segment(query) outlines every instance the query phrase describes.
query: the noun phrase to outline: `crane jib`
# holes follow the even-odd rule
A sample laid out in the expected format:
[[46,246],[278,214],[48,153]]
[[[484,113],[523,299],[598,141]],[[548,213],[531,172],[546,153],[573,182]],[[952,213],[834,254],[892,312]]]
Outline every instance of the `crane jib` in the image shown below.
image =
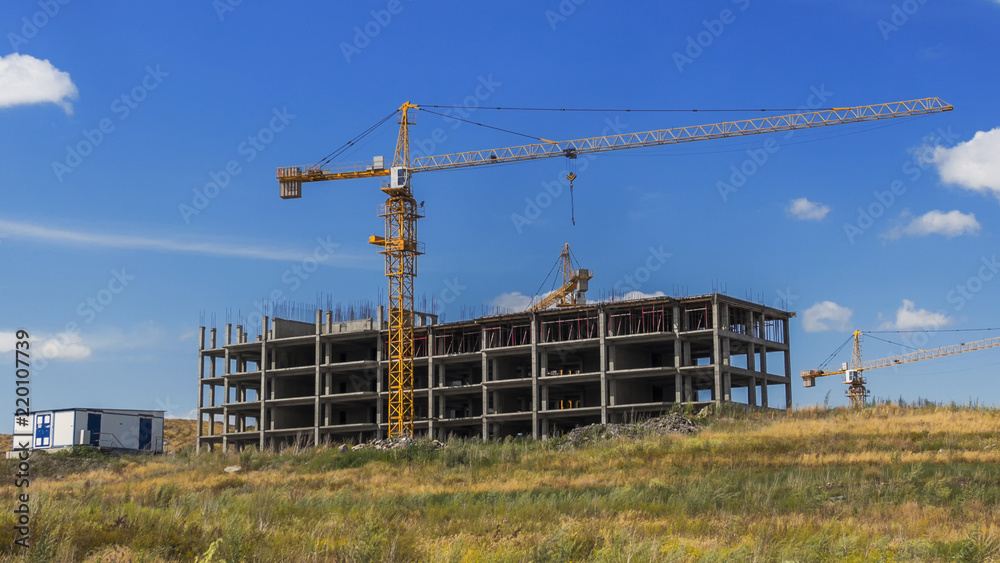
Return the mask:
[[949,111],[954,108],[938,98],[925,98],[916,100],[803,112],[799,113],[709,124],[587,138],[572,140],[529,144],[518,146],[414,158],[411,168],[413,172],[458,168],[552,157],[656,146],[722,138],[786,131],[840,124],[856,123]]

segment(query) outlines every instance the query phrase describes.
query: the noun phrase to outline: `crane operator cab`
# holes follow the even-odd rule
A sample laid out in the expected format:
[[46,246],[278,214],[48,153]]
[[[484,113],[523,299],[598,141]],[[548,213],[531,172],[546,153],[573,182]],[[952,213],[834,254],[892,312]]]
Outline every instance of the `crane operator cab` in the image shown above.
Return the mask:
[[850,369],[845,372],[845,379],[844,383],[848,384],[852,384],[861,383],[861,378],[859,370],[852,370]]

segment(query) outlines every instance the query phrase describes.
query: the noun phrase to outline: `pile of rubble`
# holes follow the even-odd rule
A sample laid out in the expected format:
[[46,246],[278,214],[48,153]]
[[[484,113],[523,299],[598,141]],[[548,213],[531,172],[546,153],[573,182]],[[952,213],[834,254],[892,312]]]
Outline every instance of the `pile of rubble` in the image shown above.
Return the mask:
[[406,437],[379,439],[354,445],[355,446],[349,448],[345,445],[340,447],[340,451],[370,449],[381,451],[406,448],[420,444],[435,450],[446,447],[445,444],[437,440],[432,440],[428,442],[419,441]]
[[669,414],[659,417],[645,420],[637,423],[615,424],[595,424],[577,428],[565,435],[566,439],[564,446],[576,446],[597,440],[613,439],[622,437],[631,438],[637,438],[648,435],[667,434],[690,434],[698,431],[698,426],[690,420],[680,415],[674,414]]

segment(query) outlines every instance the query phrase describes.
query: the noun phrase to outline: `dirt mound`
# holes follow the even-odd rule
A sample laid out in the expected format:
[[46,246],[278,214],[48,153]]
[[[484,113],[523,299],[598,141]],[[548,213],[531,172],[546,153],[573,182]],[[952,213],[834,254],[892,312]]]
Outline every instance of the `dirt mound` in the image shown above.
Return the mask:
[[698,431],[698,426],[690,420],[680,415],[674,414],[669,414],[659,417],[645,420],[637,423],[617,424],[596,424],[574,429],[565,436],[566,440],[564,446],[578,446],[592,441],[612,439],[623,437],[630,438],[637,438],[650,435],[665,434],[690,434]]
[[428,442],[419,442],[411,438],[404,437],[396,438],[378,439],[355,445],[351,448],[352,450],[369,449],[380,450],[380,451],[406,448],[420,444],[428,446],[432,449],[439,449],[446,446],[437,440],[432,440]]

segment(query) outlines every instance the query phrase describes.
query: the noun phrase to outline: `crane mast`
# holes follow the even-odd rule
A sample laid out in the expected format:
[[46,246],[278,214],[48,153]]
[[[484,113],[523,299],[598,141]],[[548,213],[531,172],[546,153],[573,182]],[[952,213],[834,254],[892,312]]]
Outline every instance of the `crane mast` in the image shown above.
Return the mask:
[[409,132],[411,110],[420,110],[419,106],[408,101],[399,108],[399,130],[392,166],[387,169],[381,156],[369,162],[346,164],[327,167],[320,165],[284,167],[276,169],[282,199],[301,198],[303,183],[322,181],[390,176],[389,182],[380,189],[389,196],[385,204],[379,207],[379,215],[385,219],[385,235],[370,237],[369,242],[380,247],[379,252],[385,256],[385,274],[389,281],[389,437],[413,436],[413,284],[417,271],[417,257],[424,252],[417,238],[417,220],[422,217],[411,192],[410,179],[413,173],[558,157],[574,158],[583,154],[743,136],[870,121],[950,111],[954,108],[938,98],[924,98],[898,102],[803,112],[784,115],[562,141],[543,140],[539,143],[410,159]]
[[417,255],[422,254],[417,237],[417,220],[421,217],[410,187],[409,154],[409,111],[413,106],[408,102],[401,106],[400,127],[390,181],[382,189],[389,197],[379,209],[379,215],[385,219],[385,237],[371,236],[369,242],[380,247],[385,259],[385,274],[389,281],[389,321],[388,325],[389,385],[389,437],[413,437],[413,326],[414,280],[417,274]]

